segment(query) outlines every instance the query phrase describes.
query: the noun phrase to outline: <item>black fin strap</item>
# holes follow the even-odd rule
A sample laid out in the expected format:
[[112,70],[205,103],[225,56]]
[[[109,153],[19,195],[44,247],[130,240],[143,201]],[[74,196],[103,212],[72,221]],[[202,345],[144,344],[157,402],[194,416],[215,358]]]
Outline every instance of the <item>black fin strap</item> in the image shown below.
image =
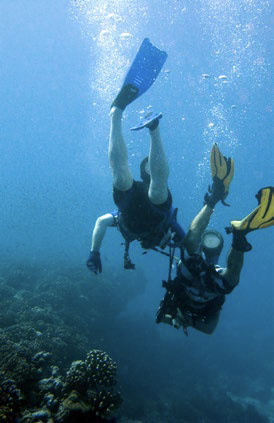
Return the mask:
[[207,204],[213,209],[214,209],[216,204],[220,201],[221,201],[223,205],[227,206],[231,206],[229,204],[225,202],[225,200],[228,194],[228,192],[229,191],[225,192],[225,188],[223,182],[223,181],[216,177],[214,177],[212,185],[208,185],[208,192],[205,194],[204,199],[204,205]]
[[247,240],[244,233],[241,233],[241,231],[234,230],[232,233],[233,238],[232,241],[232,248],[236,250],[244,253],[250,251],[252,248],[252,246]]
[[232,248],[235,250],[242,252],[248,252],[252,249],[252,245],[247,241],[245,232],[240,230],[237,230],[231,226],[225,228],[227,234],[233,233],[232,234],[233,237],[232,242]]

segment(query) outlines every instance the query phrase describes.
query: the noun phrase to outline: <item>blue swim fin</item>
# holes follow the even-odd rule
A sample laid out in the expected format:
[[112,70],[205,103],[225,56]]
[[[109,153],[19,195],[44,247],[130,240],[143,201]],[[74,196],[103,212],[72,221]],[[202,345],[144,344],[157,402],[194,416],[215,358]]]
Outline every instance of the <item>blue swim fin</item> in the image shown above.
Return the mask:
[[130,128],[130,130],[135,131],[145,128],[145,127],[151,130],[156,129],[157,125],[158,127],[158,122],[162,117],[162,113],[151,112],[147,114],[139,124],[135,126]]
[[168,55],[165,51],[162,51],[152,44],[148,38],[145,38],[142,43],[132,64],[125,78],[122,88],[113,102],[112,105],[124,110],[128,104],[132,102],[150,88],[150,86],[154,83],[166,60]]

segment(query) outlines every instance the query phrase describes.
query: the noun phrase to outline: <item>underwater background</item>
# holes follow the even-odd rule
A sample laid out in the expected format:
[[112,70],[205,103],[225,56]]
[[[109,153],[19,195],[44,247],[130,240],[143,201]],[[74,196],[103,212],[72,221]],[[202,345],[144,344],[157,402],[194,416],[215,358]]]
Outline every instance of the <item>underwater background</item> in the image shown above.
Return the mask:
[[[123,127],[129,151],[129,161],[135,178],[139,179],[139,163],[148,153],[148,137],[146,132],[132,133],[128,130],[149,110],[162,111],[161,132],[170,166],[169,186],[173,196],[173,205],[179,208],[178,219],[186,231],[202,204],[204,195],[210,182],[209,156],[212,144],[216,141],[223,154],[235,158],[235,173],[228,199],[229,207],[217,206],[209,226],[224,234],[225,244],[220,262],[223,266],[232,239],[224,230],[230,220],[241,219],[257,206],[255,195],[260,188],[273,184],[274,167],[273,126],[273,5],[268,0],[74,0],[10,0],[0,2],[0,122],[1,224],[0,298],[0,421],[19,422],[111,421],[113,415],[121,422],[165,423],[274,422],[274,324],[273,303],[274,299],[273,228],[256,232],[248,237],[254,249],[246,255],[240,283],[226,300],[217,329],[211,337],[190,329],[188,338],[182,331],[155,322],[155,315],[165,290],[160,285],[167,276],[168,260],[154,252],[144,255],[137,242],[131,246],[131,256],[137,271],[124,271],[122,238],[116,229],[109,228],[101,250],[103,273],[98,276],[91,274],[85,264],[90,248],[92,230],[97,217],[115,209],[112,197],[112,177],[107,155],[110,105],[119,90],[126,71],[145,36],[168,53],[168,59],[155,84],[141,97],[129,106],[124,114]],[[96,379],[80,385],[76,375],[101,360],[109,364],[112,377],[101,390]],[[84,415],[86,405],[107,391],[115,412],[80,419],[72,416]],[[75,368],[71,364],[74,360],[82,361]],[[76,400],[74,391],[83,392]]]

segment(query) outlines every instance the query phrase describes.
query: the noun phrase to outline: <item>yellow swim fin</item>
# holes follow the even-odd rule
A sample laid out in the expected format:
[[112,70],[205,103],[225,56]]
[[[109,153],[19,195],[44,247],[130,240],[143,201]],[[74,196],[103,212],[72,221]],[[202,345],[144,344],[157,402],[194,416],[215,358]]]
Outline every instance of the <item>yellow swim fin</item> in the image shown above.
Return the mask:
[[269,227],[274,225],[274,187],[266,187],[261,189],[260,189],[256,196],[259,204],[257,208],[253,210],[250,214],[240,221],[231,221],[232,230],[241,231],[246,234],[252,231],[260,229]]
[[229,187],[234,175],[234,161],[232,158],[228,158],[222,155],[216,143],[212,147],[210,158],[211,172],[213,183],[211,187],[209,187],[209,193],[206,193],[204,200],[210,207],[214,208],[218,201],[222,201],[224,205],[228,206],[228,204],[224,201],[227,196],[229,191]]
[[211,172],[213,181],[217,179],[221,180],[223,184],[225,189],[225,193],[229,191],[229,186],[233,178],[234,174],[234,160],[231,158],[227,158],[223,156],[218,147],[216,143],[212,147],[210,160],[211,164]]

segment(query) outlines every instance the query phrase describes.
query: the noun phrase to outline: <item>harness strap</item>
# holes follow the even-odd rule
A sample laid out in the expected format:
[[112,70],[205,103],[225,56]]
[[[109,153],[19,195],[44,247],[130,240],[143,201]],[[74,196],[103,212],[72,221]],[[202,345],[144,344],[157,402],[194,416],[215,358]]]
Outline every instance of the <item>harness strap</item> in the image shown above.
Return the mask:
[[169,264],[168,281],[172,280],[171,279],[171,274],[173,262],[174,259],[175,247],[171,247],[171,246],[169,247],[170,253],[169,260]]
[[127,269],[135,269],[135,264],[133,263],[132,262],[129,256],[129,250],[130,242],[129,240],[125,240],[125,241],[126,242],[121,244],[125,246],[124,255],[124,268]]
[[[175,250],[175,246],[169,246],[169,253],[167,253],[156,248],[157,247],[152,248],[152,250],[162,254],[169,257],[169,263],[168,278],[168,282],[172,281],[171,280],[171,274],[174,258]],[[146,254],[148,252],[143,252],[143,254]]]
[[[155,247],[154,247],[150,249],[152,249],[152,250],[162,254],[163,255],[170,257],[170,253],[165,253],[167,252],[162,251]],[[141,254],[145,254],[148,252],[146,251]]]

